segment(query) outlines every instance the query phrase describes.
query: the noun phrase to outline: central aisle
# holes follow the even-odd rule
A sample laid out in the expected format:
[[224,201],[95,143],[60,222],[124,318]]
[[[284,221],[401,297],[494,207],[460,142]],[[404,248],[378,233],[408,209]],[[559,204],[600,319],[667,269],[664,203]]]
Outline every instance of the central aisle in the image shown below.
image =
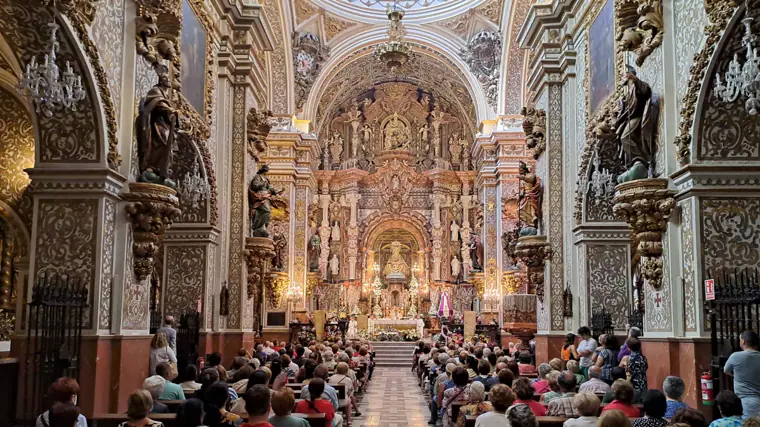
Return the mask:
[[427,422],[430,418],[430,412],[415,376],[409,368],[386,368],[376,367],[368,390],[359,406],[363,416],[353,420],[353,427],[428,427]]

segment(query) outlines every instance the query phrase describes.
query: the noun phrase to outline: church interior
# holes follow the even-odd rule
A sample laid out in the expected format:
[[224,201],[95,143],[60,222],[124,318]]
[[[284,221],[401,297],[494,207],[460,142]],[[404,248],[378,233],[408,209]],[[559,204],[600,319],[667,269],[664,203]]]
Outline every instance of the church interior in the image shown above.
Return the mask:
[[[760,329],[760,79],[759,0],[0,0],[0,373],[0,422],[32,420],[47,407],[48,387],[63,376],[78,380],[77,407],[91,421],[126,412],[132,395],[154,372],[155,337],[166,327],[176,332],[174,370],[198,363],[198,374],[217,353],[226,367],[246,348],[252,355],[259,344],[316,346],[360,342],[373,354],[374,377],[360,403],[366,415],[343,421],[354,426],[426,425],[431,398],[409,370],[416,341],[492,351],[513,347],[535,368],[564,356],[585,326],[592,336],[634,337],[649,362],[643,378],[656,390],[671,376],[682,378],[682,401],[712,420],[714,411],[704,389],[742,391],[740,376],[727,375],[731,353],[758,347],[743,331]],[[391,387],[403,387],[408,406],[395,418],[373,418],[370,408]],[[395,345],[409,352],[399,365],[381,359]]]

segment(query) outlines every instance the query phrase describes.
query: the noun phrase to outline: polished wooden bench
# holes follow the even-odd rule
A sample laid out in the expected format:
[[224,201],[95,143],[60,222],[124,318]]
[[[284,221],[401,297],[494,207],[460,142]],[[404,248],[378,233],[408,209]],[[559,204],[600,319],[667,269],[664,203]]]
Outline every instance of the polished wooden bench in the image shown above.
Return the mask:
[[[346,384],[327,384],[333,387],[336,391],[338,395],[338,399],[346,399]],[[291,384],[286,384],[285,386],[292,389],[294,393],[300,396],[302,387],[303,389],[304,383],[293,383]]]
[[[562,417],[542,416],[536,418],[540,427],[562,427],[564,423],[569,418]],[[465,427],[475,427],[476,416],[469,415],[465,417]],[[635,421],[635,418],[630,419]]]
[[[96,414],[87,420],[91,421],[90,427],[116,427],[120,424],[129,420],[126,414],[120,414],[108,413],[106,414]],[[324,414],[307,414],[293,413],[292,416],[305,419],[309,422],[310,427],[327,427]],[[150,414],[149,418],[155,421],[159,421],[163,423],[165,427],[175,427],[176,414]],[[240,417],[247,421],[247,414]]]

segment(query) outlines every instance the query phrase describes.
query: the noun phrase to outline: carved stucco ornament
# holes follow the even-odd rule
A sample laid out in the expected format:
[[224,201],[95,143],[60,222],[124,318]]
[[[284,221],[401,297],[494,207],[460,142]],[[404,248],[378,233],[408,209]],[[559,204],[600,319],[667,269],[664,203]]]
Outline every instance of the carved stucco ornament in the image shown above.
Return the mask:
[[550,244],[547,240],[546,236],[524,236],[519,238],[515,250],[515,254],[520,261],[528,268],[528,294],[535,294],[542,303],[544,299],[544,287],[545,279],[544,275],[545,267],[545,262],[551,258],[552,253],[552,249]]
[[644,179],[632,181],[618,185],[614,199],[613,213],[630,226],[638,244],[636,249],[641,258],[641,274],[656,290],[662,287],[663,263],[662,257],[663,249],[662,239],[667,229],[668,219],[675,205],[674,191],[668,189],[668,179]]
[[474,35],[465,47],[461,50],[460,55],[468,65],[471,71],[475,76],[483,89],[489,105],[495,106],[497,102],[500,71],[499,72],[502,48],[501,35],[497,32],[493,32],[482,30]]
[[259,161],[259,154],[266,151],[267,145],[266,139],[272,127],[270,123],[270,118],[272,118],[272,112],[268,110],[258,110],[252,107],[247,114],[247,125],[246,129],[247,135],[247,150],[250,156],[257,162]]
[[526,138],[526,146],[534,151],[533,156],[537,160],[546,148],[545,134],[546,128],[546,114],[545,110],[526,107],[523,107],[521,113],[524,117],[522,125]]
[[637,66],[642,66],[645,60],[657,47],[661,46],[663,39],[663,29],[662,0],[615,0],[615,27],[618,28],[617,40],[624,51],[632,51],[638,55],[635,61]]
[[154,263],[153,258],[166,231],[180,215],[179,202],[176,191],[168,187],[162,185],[146,183],[129,183],[129,193],[122,194],[122,199],[127,202],[125,210],[132,224],[134,263],[133,268],[135,274],[140,281],[147,279],[153,271]]
[[247,237],[245,241],[244,255],[247,269],[247,295],[248,299],[253,299],[252,303],[254,308],[254,330],[259,330],[261,315],[265,282],[270,280],[269,273],[275,253],[274,248],[274,242],[271,238],[263,237]]
[[292,48],[294,67],[294,77],[296,85],[296,108],[300,110],[306,102],[310,91],[328,57],[329,52],[329,48],[325,47],[319,37],[307,32],[305,33],[293,33]]
[[676,157],[680,165],[684,166],[689,163],[691,155],[692,127],[697,104],[707,69],[714,52],[738,4],[732,0],[705,0],[704,4],[709,22],[704,30],[706,38],[702,48],[694,57],[693,63],[690,69],[690,77],[686,94],[684,96],[680,113],[679,135],[675,138],[674,143],[677,147]]

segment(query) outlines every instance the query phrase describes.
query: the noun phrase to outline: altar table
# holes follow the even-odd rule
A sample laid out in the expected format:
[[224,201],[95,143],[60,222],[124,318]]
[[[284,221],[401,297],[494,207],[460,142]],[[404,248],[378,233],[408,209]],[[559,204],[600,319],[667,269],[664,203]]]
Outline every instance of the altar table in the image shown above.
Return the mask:
[[373,319],[375,320],[370,320],[369,331],[371,333],[375,332],[375,330],[383,330],[389,327],[398,330],[404,330],[417,329],[417,320],[415,319],[400,320],[390,319]]

